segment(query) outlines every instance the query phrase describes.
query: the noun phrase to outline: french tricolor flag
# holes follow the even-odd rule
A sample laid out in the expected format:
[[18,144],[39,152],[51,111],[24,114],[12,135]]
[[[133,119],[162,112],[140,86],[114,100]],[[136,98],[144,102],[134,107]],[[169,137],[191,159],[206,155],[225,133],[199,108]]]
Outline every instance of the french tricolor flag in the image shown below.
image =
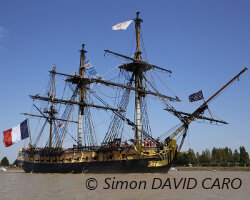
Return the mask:
[[10,146],[14,143],[29,137],[29,130],[28,123],[28,119],[27,119],[18,125],[14,127],[3,132],[4,137],[3,142],[6,148]]

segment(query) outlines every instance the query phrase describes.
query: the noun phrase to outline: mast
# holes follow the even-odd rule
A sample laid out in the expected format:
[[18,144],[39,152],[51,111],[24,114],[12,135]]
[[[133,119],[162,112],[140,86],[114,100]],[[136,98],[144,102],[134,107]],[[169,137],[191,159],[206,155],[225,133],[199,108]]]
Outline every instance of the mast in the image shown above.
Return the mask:
[[[135,91],[135,101],[136,119],[136,125],[135,134],[136,144],[140,144],[142,139],[141,136],[142,123],[141,114],[141,93],[137,91]],[[135,14],[137,15],[135,19],[134,18],[135,23],[136,35],[137,48],[137,52],[135,52],[135,59],[139,61],[141,60],[140,43],[140,29],[141,25],[140,25],[143,20],[139,18],[140,11]],[[135,88],[141,89],[142,87],[142,71],[139,66],[135,71]]]
[[[82,146],[82,140],[83,128],[83,124],[84,106],[83,105],[79,105],[78,118],[78,145],[81,146]],[[79,74],[81,78],[84,78],[84,63],[86,50],[84,50],[84,44],[82,44],[82,49],[80,51],[81,55],[80,62]],[[85,101],[85,94],[84,85],[80,85],[80,91],[79,102],[83,104]]]
[[52,130],[53,126],[54,110],[53,106],[54,94],[55,78],[56,65],[53,66],[52,81],[52,95],[51,99],[52,97],[51,104],[51,109],[49,113],[50,115],[50,136],[49,145],[49,149],[51,152],[52,144]]

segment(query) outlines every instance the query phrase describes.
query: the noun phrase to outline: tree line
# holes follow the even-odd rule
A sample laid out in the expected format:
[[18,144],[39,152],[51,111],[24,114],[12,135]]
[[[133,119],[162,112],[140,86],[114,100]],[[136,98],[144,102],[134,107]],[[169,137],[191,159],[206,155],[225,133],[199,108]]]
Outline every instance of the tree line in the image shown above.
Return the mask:
[[9,158],[5,157],[1,160],[0,165],[1,166],[15,166],[13,165],[17,166],[18,164],[17,158],[12,164],[10,164],[8,159]]
[[191,149],[185,152],[179,152],[175,161],[174,164],[178,166],[189,166],[191,165],[196,166],[200,165],[201,166],[249,166],[250,164],[249,155],[244,146],[239,147],[239,152],[236,148],[233,152],[230,148],[226,147],[224,148],[216,148],[214,147],[211,152],[209,149],[205,149],[201,154],[198,152],[195,154],[193,150]]

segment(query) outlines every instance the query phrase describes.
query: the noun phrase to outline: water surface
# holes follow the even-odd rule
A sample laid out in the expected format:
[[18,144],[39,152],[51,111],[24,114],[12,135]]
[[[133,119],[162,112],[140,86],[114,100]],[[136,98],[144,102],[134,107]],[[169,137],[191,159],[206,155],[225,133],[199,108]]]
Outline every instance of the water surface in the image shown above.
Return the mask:
[[[218,171],[214,172],[210,171],[171,171],[167,174],[102,174],[98,175],[94,174],[44,174],[24,173],[20,171],[9,171],[5,173],[0,172],[0,200],[5,200],[16,199],[20,200],[41,199],[49,199],[53,200],[64,199],[114,199],[149,199],[153,200],[160,199],[166,199],[170,200],[175,199],[209,200],[214,199],[218,200],[222,199],[229,200],[250,200],[250,172],[232,172]],[[90,191],[86,187],[86,181],[90,178],[94,178],[98,183],[96,189]],[[95,182],[90,179],[89,185],[92,189],[95,188]],[[239,180],[241,181],[241,185],[238,190],[231,187],[232,180],[235,188],[239,186]],[[227,182],[230,181],[229,185],[224,184],[223,190],[222,187],[223,181]],[[189,188],[196,186],[192,189],[188,189],[187,182],[190,181]],[[178,189],[174,186],[179,183]],[[195,180],[198,184],[195,186]],[[204,186],[201,185],[204,181]],[[212,189],[207,189],[209,187]]]

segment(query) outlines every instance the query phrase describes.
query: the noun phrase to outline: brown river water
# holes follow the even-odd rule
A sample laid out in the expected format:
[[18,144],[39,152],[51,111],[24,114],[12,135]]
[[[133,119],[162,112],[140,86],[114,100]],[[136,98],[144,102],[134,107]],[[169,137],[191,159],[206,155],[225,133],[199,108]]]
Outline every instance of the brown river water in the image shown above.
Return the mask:
[[0,200],[7,200],[16,199],[20,200],[41,199],[49,199],[53,200],[66,199],[72,200],[77,199],[137,199],[148,199],[153,200],[160,199],[173,200],[171,199],[186,200],[190,199],[195,200],[218,200],[222,199],[229,200],[250,200],[250,172],[206,171],[171,171],[167,174],[83,174],[28,174],[21,171],[12,171],[0,172]]

